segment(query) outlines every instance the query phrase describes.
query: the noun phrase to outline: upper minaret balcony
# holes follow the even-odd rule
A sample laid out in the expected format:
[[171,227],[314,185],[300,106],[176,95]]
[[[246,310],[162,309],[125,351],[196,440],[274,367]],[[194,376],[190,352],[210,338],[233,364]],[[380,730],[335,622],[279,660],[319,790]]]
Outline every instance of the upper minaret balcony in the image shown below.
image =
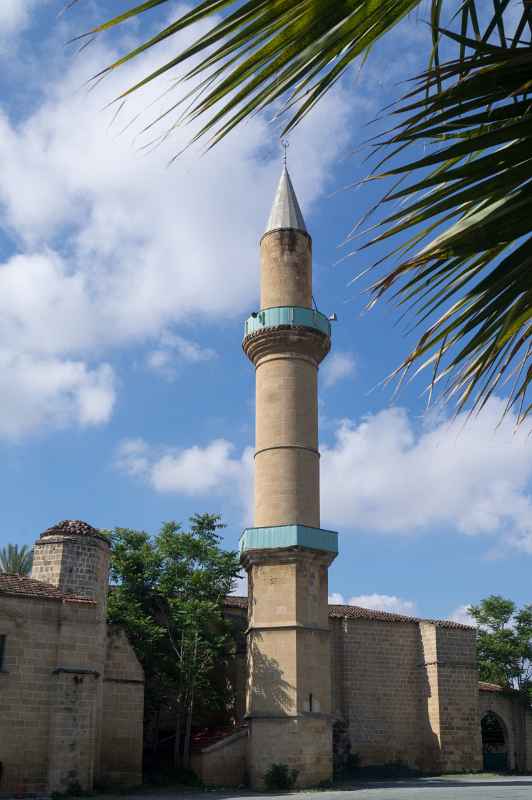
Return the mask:
[[315,309],[312,290],[312,241],[307,229],[288,170],[285,163],[282,171],[266,228],[261,240],[261,289],[260,308],[246,320],[243,346],[248,357],[256,364],[260,358],[271,351],[288,350],[306,355],[318,365],[330,349],[331,326],[327,317]]

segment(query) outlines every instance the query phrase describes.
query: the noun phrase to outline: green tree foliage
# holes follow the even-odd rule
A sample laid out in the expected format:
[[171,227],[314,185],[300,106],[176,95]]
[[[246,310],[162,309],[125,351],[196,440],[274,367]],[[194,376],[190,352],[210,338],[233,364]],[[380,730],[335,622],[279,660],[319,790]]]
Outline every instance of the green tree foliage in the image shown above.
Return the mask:
[[10,574],[29,575],[32,569],[33,555],[33,550],[26,545],[20,547],[17,545],[10,544],[0,549],[0,572]]
[[218,516],[205,514],[193,516],[190,531],[184,531],[174,522],[165,523],[155,538],[142,531],[118,528],[112,533],[111,577],[114,585],[110,593],[108,619],[124,628],[145,670],[147,719],[151,719],[163,707],[174,711],[177,720],[174,759],[176,766],[189,766],[191,731],[195,713],[200,703],[218,706],[226,700],[224,685],[215,679],[230,655],[232,646],[230,630],[223,617],[223,600],[230,592],[239,569],[237,553],[222,550],[218,530],[223,527]]
[[[415,9],[428,10],[427,53],[431,53],[428,70],[394,111],[407,117],[377,143],[386,147],[385,157],[411,154],[383,171],[379,165],[373,177],[398,177],[404,184],[387,192],[378,208],[384,214],[376,224],[377,234],[364,235],[365,247],[398,237],[398,245],[391,244],[387,256],[370,265],[381,273],[372,284],[373,302],[383,295],[391,296],[421,329],[419,340],[397,369],[401,375],[429,368],[429,397],[435,386],[442,387],[442,396],[480,409],[495,390],[504,387],[520,421],[531,410],[526,396],[531,379],[532,215],[532,135],[530,94],[532,85],[532,4],[525,0],[353,0],[202,0],[94,76],[98,79],[193,25],[212,20],[212,27],[121,94],[118,101],[173,70],[180,69],[179,81],[187,90],[154,123],[168,118],[170,125],[194,122],[197,131],[191,141],[207,138],[211,147],[251,115],[270,107],[287,118],[283,133],[291,131],[357,59],[366,59],[373,45]],[[167,4],[170,0],[143,0],[97,26],[86,35],[91,37]],[[383,210],[392,201],[397,206],[392,213]],[[396,262],[391,268],[382,267],[390,257]]]
[[468,610],[478,624],[477,644],[480,678],[485,681],[517,689],[529,693],[532,701],[532,604],[528,604],[518,611],[515,603],[498,595],[491,595],[478,605],[471,606]]

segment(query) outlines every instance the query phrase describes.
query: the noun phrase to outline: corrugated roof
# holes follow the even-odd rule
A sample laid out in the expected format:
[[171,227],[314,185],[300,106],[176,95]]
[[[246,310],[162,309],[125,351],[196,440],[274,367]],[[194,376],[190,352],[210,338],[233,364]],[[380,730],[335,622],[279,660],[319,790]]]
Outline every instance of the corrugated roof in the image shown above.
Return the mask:
[[[434,620],[402,615],[350,605],[329,604],[329,618],[369,619],[377,621],[403,623],[411,623],[430,622],[441,627],[470,630],[472,626],[466,625],[449,620]],[[228,596],[226,599],[226,606],[243,608],[247,609],[248,605],[248,598],[240,596]]]
[[55,586],[34,579],[26,576],[3,573],[0,576],[0,594],[23,596],[38,599],[45,599],[72,602],[76,602],[95,605],[95,601],[62,592]]
[[307,231],[303,216],[286,166],[284,166],[277,189],[265,232],[268,233],[275,230],[286,229],[300,230],[306,233]]

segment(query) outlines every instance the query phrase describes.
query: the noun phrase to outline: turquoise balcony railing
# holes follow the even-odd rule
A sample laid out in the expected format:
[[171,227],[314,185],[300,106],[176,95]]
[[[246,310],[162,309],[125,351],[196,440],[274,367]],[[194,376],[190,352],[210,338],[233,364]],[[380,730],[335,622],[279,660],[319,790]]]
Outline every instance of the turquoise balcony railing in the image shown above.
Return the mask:
[[261,310],[247,319],[245,323],[245,336],[252,334],[267,328],[279,326],[300,326],[315,329],[320,331],[328,336],[331,336],[331,326],[327,317],[323,314],[314,309],[302,307],[274,307]]
[[324,550],[336,554],[338,553],[338,532],[295,524],[265,527],[249,528],[244,530],[240,539],[240,552],[242,553],[248,550],[287,548],[298,546],[318,550]]

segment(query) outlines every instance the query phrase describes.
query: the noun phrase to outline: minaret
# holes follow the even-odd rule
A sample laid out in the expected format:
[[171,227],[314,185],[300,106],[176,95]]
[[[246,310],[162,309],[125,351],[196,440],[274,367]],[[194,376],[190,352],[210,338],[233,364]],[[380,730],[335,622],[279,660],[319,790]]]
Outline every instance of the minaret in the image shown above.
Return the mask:
[[249,616],[247,712],[250,728],[248,770],[252,787],[261,788],[270,765],[282,763],[298,771],[297,786],[313,786],[332,777],[332,734],[329,633],[328,624],[328,568],[337,553],[337,533],[320,529],[317,385],[318,366],[330,349],[330,322],[312,306],[312,244],[285,163],[265,233],[261,240],[261,308],[246,321],[243,349],[256,368],[255,527],[244,530],[241,540],[241,560],[248,574],[250,603]]

